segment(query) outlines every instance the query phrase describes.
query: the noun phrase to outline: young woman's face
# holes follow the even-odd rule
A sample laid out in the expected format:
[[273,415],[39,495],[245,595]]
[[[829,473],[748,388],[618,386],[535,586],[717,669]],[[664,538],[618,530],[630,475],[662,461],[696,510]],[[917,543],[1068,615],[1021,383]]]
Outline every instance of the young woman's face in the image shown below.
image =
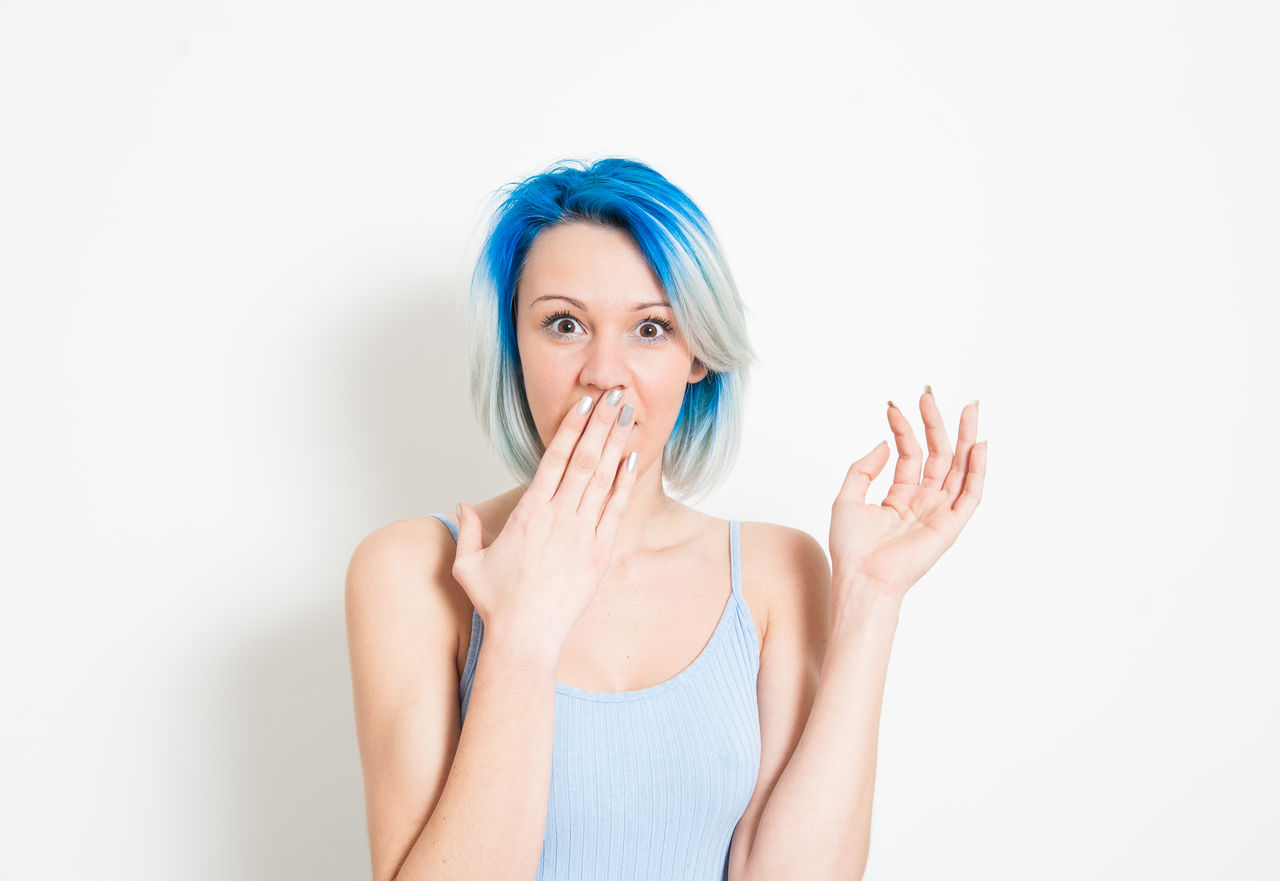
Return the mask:
[[707,370],[692,358],[660,281],[628,232],[587,222],[567,222],[547,228],[536,237],[527,254],[517,292],[517,341],[527,399],[545,449],[569,410],[586,394],[597,400],[612,388],[623,390],[621,405],[632,404],[636,425],[627,448],[637,450],[639,471],[659,460],[683,400],[686,384],[702,380]]

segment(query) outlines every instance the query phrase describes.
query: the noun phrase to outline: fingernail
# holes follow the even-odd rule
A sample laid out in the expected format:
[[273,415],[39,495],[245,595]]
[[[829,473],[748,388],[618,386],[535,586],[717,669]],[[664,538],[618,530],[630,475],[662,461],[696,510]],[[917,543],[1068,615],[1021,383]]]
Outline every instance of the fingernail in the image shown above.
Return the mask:
[[634,411],[634,407],[629,404],[623,406],[620,413],[618,422],[620,426],[625,427],[631,424]]
[[591,408],[593,401],[592,397],[588,395],[583,397],[580,401],[577,409],[578,415],[586,414]]
[[978,406],[979,402],[977,399],[972,400],[974,401],[969,402],[969,404],[974,406]]
[[888,400],[888,405],[889,407],[894,409],[898,409],[892,400]]
[[619,389],[614,389],[607,394],[605,399],[607,404],[611,406],[617,405],[620,401],[623,393]]
[[455,503],[455,523],[460,524],[461,518],[461,512],[460,503]]
[[637,453],[633,450],[627,458],[626,469],[629,473],[635,470],[637,459]]
[[924,393],[929,395],[933,395],[930,385],[926,384],[924,387]]

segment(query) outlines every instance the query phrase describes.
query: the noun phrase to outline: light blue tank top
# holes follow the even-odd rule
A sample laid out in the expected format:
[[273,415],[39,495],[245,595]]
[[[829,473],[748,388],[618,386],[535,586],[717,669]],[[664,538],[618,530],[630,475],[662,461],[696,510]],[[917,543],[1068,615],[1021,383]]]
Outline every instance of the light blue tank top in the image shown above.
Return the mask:
[[[536,881],[726,881],[729,842],[756,786],[761,750],[756,684],[759,667],[759,638],[740,584],[739,521],[730,522],[731,583],[729,600],[709,641],[694,661],[674,677],[647,688],[618,692],[593,692],[556,683],[554,741],[546,829]],[[469,649],[458,690],[464,723],[485,626],[474,608]],[[456,540],[458,530],[448,517],[432,514],[446,524]]]

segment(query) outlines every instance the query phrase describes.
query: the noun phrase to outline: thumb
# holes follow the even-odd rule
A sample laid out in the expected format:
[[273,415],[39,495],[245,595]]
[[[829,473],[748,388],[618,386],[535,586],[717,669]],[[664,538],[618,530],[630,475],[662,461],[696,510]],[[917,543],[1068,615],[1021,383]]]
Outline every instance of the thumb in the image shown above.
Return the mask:
[[465,503],[457,502],[458,522],[457,552],[459,556],[473,554],[481,550],[481,523],[475,510]]
[[866,494],[871,483],[880,473],[889,459],[889,447],[887,442],[883,441],[870,452],[851,464],[836,501],[854,501],[865,505]]

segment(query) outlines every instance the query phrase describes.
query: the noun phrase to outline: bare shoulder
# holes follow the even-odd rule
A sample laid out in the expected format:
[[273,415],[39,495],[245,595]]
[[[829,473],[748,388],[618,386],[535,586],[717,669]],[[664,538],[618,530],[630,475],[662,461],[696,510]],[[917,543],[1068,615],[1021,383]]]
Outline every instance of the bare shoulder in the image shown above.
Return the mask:
[[[451,643],[459,672],[465,660],[471,633],[472,603],[451,573],[457,545],[449,527],[435,516],[422,516],[392,521],[361,539],[351,557],[346,578],[346,602],[349,638],[387,639],[396,635],[421,647],[426,639]],[[479,513],[482,523],[482,544],[487,546],[500,531],[523,492],[522,486],[492,498],[469,504]],[[356,614],[375,624],[357,629],[350,624]],[[455,521],[454,513],[441,511]]]
[[769,522],[743,521],[739,525],[741,582],[749,604],[754,596],[765,611],[765,625],[760,635],[765,641],[771,618],[777,615],[794,614],[801,608],[811,608],[826,603],[830,584],[830,568],[825,549],[811,534],[799,529]]
[[388,627],[404,627],[423,636],[430,635],[442,640],[458,632],[456,621],[462,604],[467,602],[465,594],[452,576],[455,544],[448,527],[437,518],[424,516],[394,521],[376,529],[359,542],[351,555],[346,578],[346,605],[349,624],[354,616],[362,616],[379,623],[367,633],[377,638],[391,635],[383,632]]
[[[470,601],[452,576],[452,567],[455,557],[456,541],[447,525],[434,516],[421,516],[394,521],[374,530],[359,543],[352,555],[348,580],[348,600],[353,591],[360,595],[391,590],[406,590],[415,597],[420,586],[435,585],[453,607],[470,613]],[[482,523],[482,545],[488,545],[501,529],[524,489],[518,488],[486,500],[469,504],[479,513]],[[453,520],[456,529],[457,523],[454,511],[443,512]],[[363,573],[373,577],[360,578]]]
[[377,592],[408,590],[416,594],[415,586],[424,586],[442,572],[451,573],[454,554],[454,540],[447,526],[435,517],[424,516],[395,521],[380,527],[363,538],[352,553],[348,569],[348,594],[355,592],[358,598],[373,599],[365,595]]

